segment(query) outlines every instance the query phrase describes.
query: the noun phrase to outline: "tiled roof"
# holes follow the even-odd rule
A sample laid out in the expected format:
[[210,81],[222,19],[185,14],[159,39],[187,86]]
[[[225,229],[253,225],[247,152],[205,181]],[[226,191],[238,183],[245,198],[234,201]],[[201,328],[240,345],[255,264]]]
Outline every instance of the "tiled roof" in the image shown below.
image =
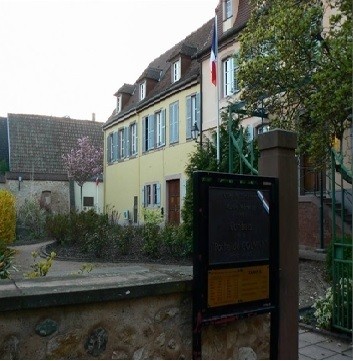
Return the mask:
[[9,131],[10,141],[10,172],[28,172],[50,174],[65,174],[61,155],[69,153],[71,149],[75,147],[78,139],[87,135],[96,147],[103,147],[103,140],[102,123],[86,120],[79,120],[68,118],[35,115],[19,114],[8,114]]
[[199,76],[199,65],[196,58],[192,58],[190,67],[186,73],[182,75],[181,79],[173,84],[171,80],[171,65],[170,61],[175,55],[180,54],[190,55],[200,51],[211,46],[211,31],[213,22],[213,18],[198,29],[154,60],[150,63],[142,74],[136,81],[135,86],[137,86],[137,82],[148,75],[151,75],[150,71],[152,68],[155,74],[160,73],[160,79],[152,90],[147,95],[141,102],[138,97],[138,92],[135,91],[131,96],[128,102],[122,110],[117,115],[114,110],[112,115],[104,125],[108,126],[122,118],[131,111],[145,106],[154,99],[185,84],[186,83],[195,79]]
[[7,165],[8,165],[8,143],[7,124],[7,118],[0,117],[0,161],[5,160]]
[[124,85],[113,95],[116,95],[120,93],[133,94],[135,87],[135,86],[130,84],[124,83]]

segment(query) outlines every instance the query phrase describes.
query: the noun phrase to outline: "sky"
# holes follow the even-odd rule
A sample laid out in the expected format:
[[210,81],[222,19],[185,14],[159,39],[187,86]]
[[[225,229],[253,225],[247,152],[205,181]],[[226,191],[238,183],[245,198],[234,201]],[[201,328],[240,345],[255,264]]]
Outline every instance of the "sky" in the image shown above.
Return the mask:
[[46,115],[59,117],[66,116],[75,119],[91,119],[94,112],[97,121],[105,122],[112,113],[116,104],[116,99],[113,94],[125,83],[134,83],[150,62],[162,54],[213,17],[218,0],[0,0],[0,116],[5,117],[9,113]]

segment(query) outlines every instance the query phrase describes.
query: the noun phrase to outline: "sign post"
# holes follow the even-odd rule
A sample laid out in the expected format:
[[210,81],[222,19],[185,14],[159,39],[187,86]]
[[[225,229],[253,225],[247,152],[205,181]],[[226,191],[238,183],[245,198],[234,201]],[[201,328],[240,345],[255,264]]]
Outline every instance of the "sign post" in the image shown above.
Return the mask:
[[194,227],[193,232],[194,242],[193,277],[194,281],[193,294],[193,359],[202,358],[201,335],[202,327],[208,324],[229,322],[263,313],[271,313],[270,359],[277,358],[278,291],[279,287],[278,262],[278,183],[275,178],[196,171],[193,176],[194,208]]

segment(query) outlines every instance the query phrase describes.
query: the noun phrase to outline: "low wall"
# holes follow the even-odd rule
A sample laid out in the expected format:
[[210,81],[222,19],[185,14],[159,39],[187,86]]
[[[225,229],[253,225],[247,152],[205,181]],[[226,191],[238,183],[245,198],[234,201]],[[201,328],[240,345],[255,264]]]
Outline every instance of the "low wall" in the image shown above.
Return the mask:
[[[0,358],[6,359],[192,359],[192,282],[188,276],[175,276],[168,274],[165,278],[151,279],[145,278],[143,282],[114,280],[112,277],[96,278],[72,276],[64,278],[49,278],[16,281],[10,280],[0,281]],[[203,359],[269,359],[269,342],[270,334],[269,315],[260,315],[222,325],[206,326],[202,331]]]

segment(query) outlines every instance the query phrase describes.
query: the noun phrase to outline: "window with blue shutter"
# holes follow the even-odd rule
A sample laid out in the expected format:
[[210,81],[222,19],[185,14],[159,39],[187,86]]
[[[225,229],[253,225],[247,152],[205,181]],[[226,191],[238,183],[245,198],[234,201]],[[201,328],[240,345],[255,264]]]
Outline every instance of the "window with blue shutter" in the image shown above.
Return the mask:
[[192,127],[196,122],[200,130],[200,95],[199,93],[186,97],[186,139],[190,139],[192,136],[191,131]]
[[113,154],[112,161],[116,161],[118,158],[118,132],[114,132],[113,134],[112,141],[113,139],[112,152]]
[[179,103],[178,101],[169,105],[169,141],[171,144],[179,141]]

